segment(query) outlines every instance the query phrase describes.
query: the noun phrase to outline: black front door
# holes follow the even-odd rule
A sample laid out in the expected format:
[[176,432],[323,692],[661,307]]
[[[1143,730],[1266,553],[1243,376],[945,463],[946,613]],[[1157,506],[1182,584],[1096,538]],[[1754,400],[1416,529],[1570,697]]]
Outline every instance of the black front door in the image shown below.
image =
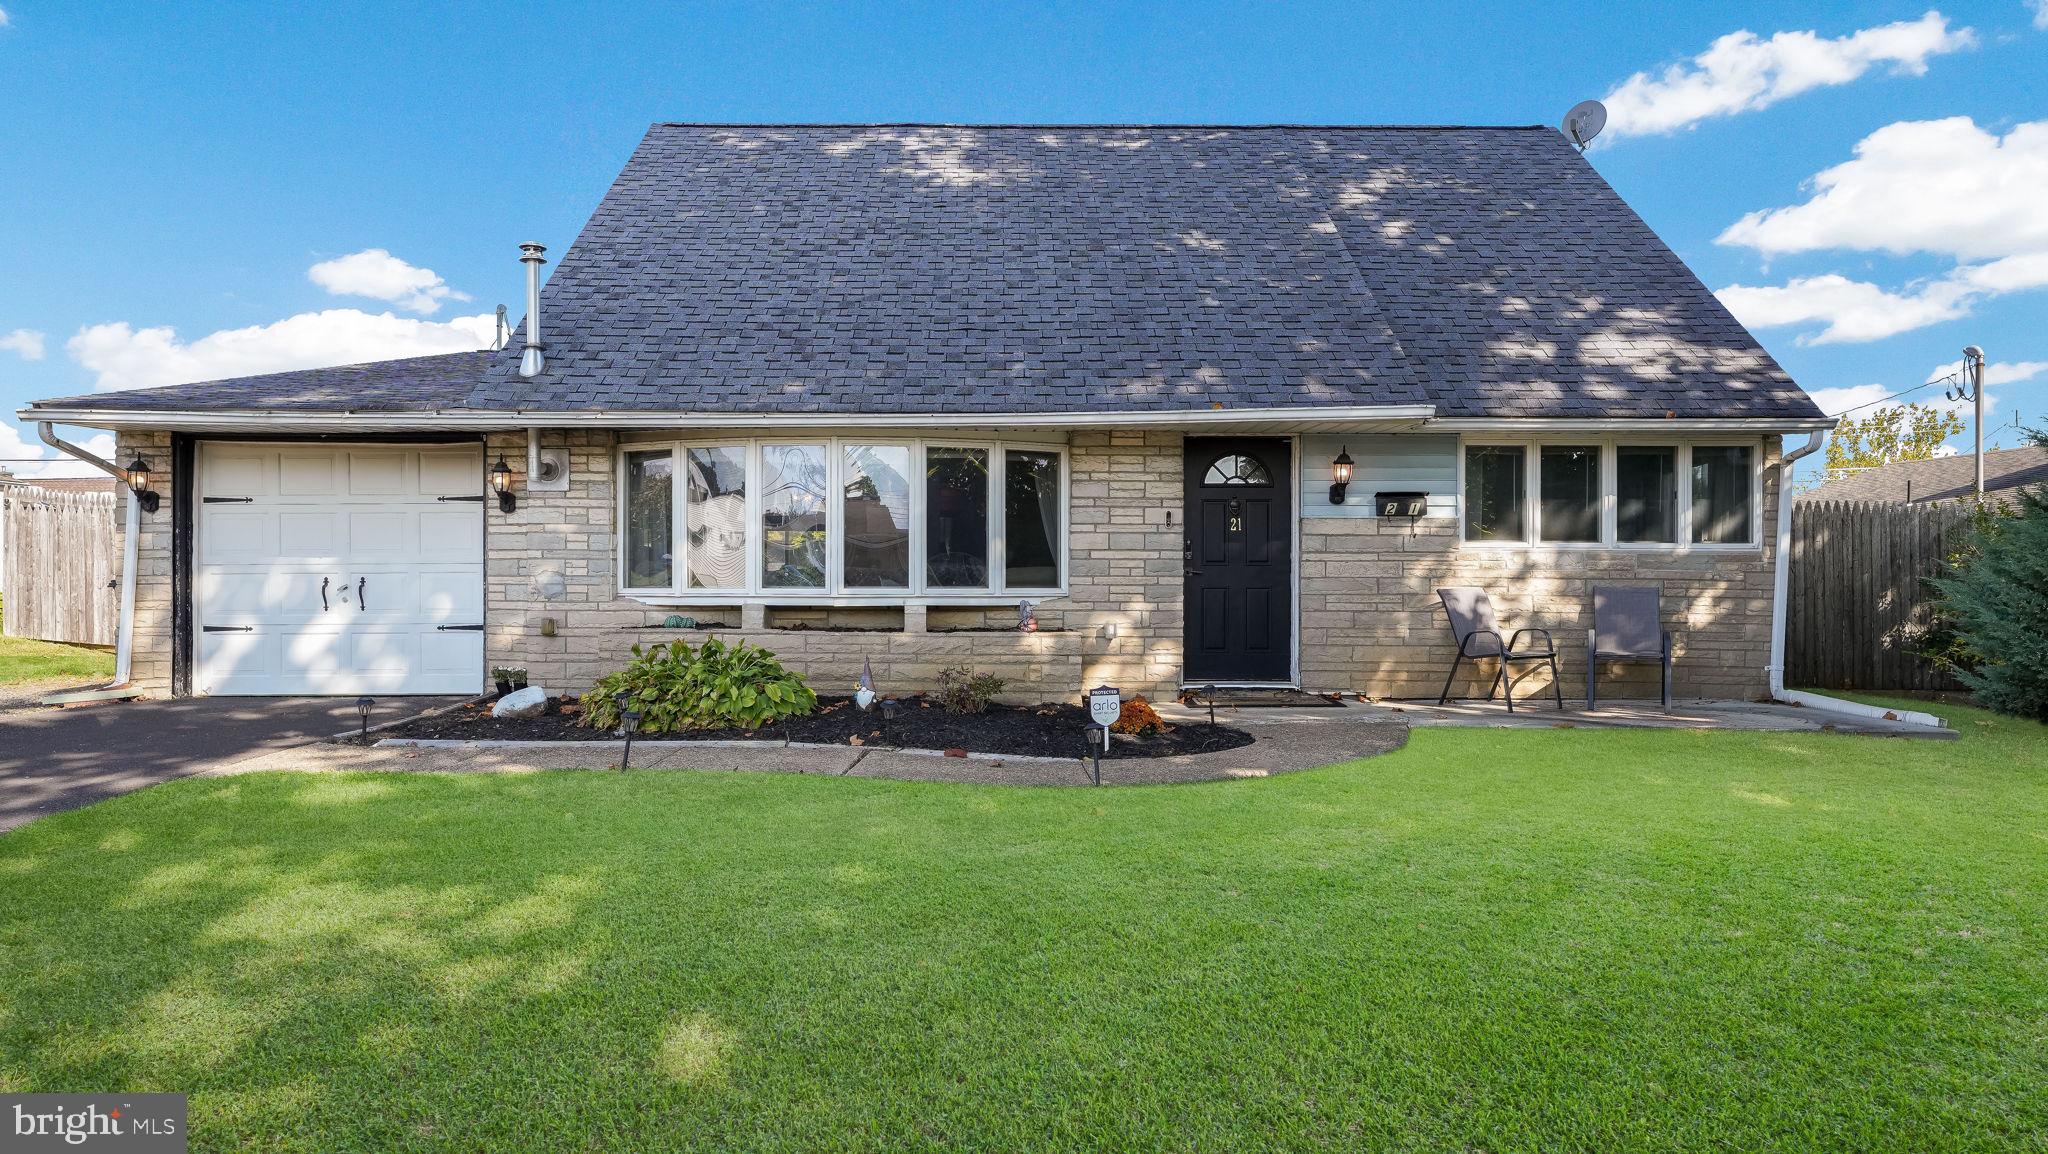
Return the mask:
[[1185,682],[1287,682],[1292,679],[1293,496],[1290,441],[1270,438],[1189,438],[1185,443]]

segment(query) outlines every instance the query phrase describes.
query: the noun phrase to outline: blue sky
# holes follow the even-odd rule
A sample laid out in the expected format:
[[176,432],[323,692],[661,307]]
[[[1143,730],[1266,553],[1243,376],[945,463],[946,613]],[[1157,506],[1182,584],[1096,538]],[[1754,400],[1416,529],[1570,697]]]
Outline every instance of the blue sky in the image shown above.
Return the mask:
[[[1552,123],[1583,97],[1608,98],[1616,116],[1591,161],[1810,390],[1839,406],[1919,385],[1970,342],[1986,347],[1994,366],[1993,442],[2017,443],[2011,419],[2048,420],[2048,0],[1972,4],[1434,5],[1288,4],[556,5],[241,7],[0,0],[0,238],[0,409],[40,397],[459,347],[487,331],[491,306],[520,301],[519,240],[566,246],[652,120],[1045,122]],[[0,420],[0,459],[35,454],[33,430]]]

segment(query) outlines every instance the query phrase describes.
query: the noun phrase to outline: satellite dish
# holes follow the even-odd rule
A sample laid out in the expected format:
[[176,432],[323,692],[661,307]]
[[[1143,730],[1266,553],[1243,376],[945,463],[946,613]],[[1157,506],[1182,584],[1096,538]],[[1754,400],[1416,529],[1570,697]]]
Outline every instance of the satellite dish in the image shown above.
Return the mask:
[[1604,128],[1607,118],[1607,110],[1600,101],[1589,99],[1574,105],[1565,116],[1562,123],[1562,131],[1582,152]]

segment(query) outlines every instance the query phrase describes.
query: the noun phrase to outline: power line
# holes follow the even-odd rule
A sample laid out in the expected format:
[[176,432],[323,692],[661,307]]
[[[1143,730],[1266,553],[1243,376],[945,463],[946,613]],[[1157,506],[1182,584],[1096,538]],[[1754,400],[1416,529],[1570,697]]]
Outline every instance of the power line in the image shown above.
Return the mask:
[[1961,372],[1957,371],[1903,390],[1882,398],[1854,406],[1832,415],[1843,416],[1862,409],[1892,401],[1911,393],[1936,385],[1957,384],[1961,382]]

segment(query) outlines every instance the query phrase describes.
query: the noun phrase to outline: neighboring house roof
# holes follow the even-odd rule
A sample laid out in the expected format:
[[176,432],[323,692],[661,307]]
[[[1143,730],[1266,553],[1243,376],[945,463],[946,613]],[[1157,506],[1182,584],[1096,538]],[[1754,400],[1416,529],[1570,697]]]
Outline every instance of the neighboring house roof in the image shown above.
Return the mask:
[[488,350],[424,356],[149,388],[103,392],[37,404],[47,407],[170,411],[227,408],[288,412],[383,412],[430,411],[459,406],[477,383],[493,353]]
[[[459,409],[526,412],[881,413],[1005,414],[1432,405],[1440,417],[1820,418],[1819,410],[1697,279],[1557,132],[1548,128],[749,126],[661,124],[652,128],[545,285],[541,310],[548,365],[532,380],[517,375],[521,336],[482,365]],[[405,378],[440,374],[423,359],[353,369],[373,377],[333,395],[320,371],[49,402],[49,407],[284,407],[300,381],[330,406],[376,396],[419,409],[437,408]]]
[[73,493],[95,493],[100,492],[119,493],[122,483],[109,476],[66,478],[32,478],[15,476],[4,478],[11,484],[48,490]]
[[[1797,495],[1797,501],[1836,500],[1917,503],[1964,498],[1975,494],[1975,461],[1973,456],[1960,454],[1950,457],[1900,462],[1869,468]],[[2048,447],[2027,446],[2018,448],[1987,450],[1984,456],[1986,497],[2007,505],[2017,505],[2019,489],[2048,483]]]

